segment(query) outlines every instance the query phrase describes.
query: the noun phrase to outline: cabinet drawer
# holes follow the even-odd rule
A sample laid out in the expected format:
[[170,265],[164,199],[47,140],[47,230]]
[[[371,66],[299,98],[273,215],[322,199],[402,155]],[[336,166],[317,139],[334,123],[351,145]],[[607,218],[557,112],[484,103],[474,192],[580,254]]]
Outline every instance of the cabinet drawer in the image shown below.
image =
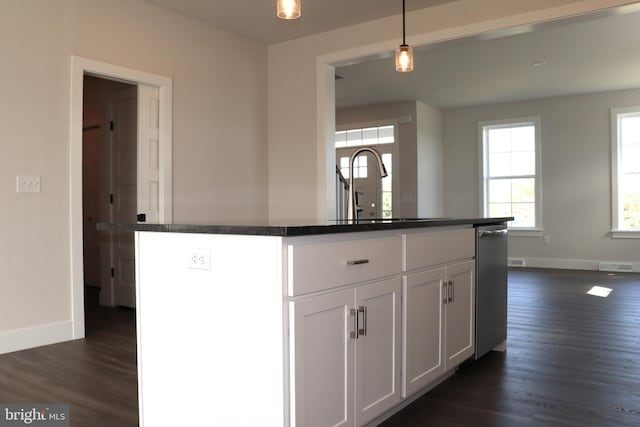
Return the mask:
[[382,238],[322,243],[300,244],[288,245],[288,295],[291,296],[314,292],[400,273],[402,264],[402,248],[400,236]]
[[408,271],[460,260],[473,258],[475,255],[475,229],[471,229],[453,230],[434,232],[410,234],[403,235],[403,270]]

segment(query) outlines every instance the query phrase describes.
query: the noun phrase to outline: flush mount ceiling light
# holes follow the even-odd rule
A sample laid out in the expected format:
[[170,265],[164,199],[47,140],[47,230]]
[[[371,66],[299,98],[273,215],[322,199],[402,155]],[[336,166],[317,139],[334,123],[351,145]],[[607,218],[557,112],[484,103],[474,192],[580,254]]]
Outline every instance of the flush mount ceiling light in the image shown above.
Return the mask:
[[277,0],[277,16],[282,19],[298,19],[301,15],[301,0]]
[[413,71],[413,52],[411,47],[406,44],[405,19],[405,0],[402,0],[402,33],[403,31],[402,43],[396,50],[395,57],[396,71],[401,72],[408,72]]

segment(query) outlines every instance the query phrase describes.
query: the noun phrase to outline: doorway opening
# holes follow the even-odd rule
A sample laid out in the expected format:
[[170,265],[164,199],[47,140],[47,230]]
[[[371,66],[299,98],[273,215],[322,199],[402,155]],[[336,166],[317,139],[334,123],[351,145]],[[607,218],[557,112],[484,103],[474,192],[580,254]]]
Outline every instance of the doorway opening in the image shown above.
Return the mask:
[[85,74],[83,84],[83,132],[82,136],[83,260],[85,299],[85,316],[88,308],[98,302],[104,306],[113,306],[135,307],[135,262],[133,233],[112,233],[98,232],[95,225],[99,222],[108,223],[120,222],[127,223],[137,222],[137,85],[110,80]]
[[[85,282],[90,285],[100,285],[100,300],[105,306],[135,306],[135,271],[133,233],[94,233],[97,221],[120,223],[172,223],[171,157],[172,81],[167,77],[73,56],[71,79],[70,208],[73,339],[85,337]],[[88,102],[91,96],[100,100],[93,104]],[[87,93],[87,108],[85,111],[85,89]]]

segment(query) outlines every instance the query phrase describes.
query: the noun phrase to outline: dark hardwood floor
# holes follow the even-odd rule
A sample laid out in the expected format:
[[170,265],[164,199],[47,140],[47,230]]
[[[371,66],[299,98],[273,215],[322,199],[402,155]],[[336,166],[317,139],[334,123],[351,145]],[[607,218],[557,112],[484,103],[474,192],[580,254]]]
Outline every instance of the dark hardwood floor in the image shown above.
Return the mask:
[[134,309],[102,307],[98,305],[98,293],[96,288],[88,288],[85,295],[86,325],[86,339],[79,340],[12,353],[0,356],[0,403],[66,403],[70,405],[71,426],[87,427],[138,426],[135,314]]
[[[382,427],[527,426],[640,426],[640,275],[610,275],[606,273],[553,270],[524,269],[509,271],[508,310],[508,349],[505,354],[492,352],[478,361],[465,364],[454,376],[381,425]],[[585,294],[594,284],[614,289],[608,298],[601,298]]]
[[[491,353],[478,361],[466,363],[454,376],[382,424],[383,427],[440,426],[532,427],[537,426],[640,426],[640,275],[610,275],[606,273],[557,270],[517,269],[509,272],[509,308],[508,349],[507,353]],[[0,356],[0,403],[70,403],[72,426],[136,426],[138,421],[136,389],[135,314],[133,310],[97,306],[97,294],[92,291],[87,296],[87,339],[33,349]],[[587,295],[587,290],[596,284],[614,289],[608,299]]]

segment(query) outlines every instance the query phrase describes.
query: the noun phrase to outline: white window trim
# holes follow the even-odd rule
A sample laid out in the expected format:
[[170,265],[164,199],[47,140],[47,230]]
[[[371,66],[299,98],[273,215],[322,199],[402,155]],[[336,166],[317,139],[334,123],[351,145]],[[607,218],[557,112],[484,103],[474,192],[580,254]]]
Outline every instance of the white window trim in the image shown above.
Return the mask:
[[619,221],[620,205],[620,201],[618,195],[618,185],[619,179],[618,166],[620,162],[620,156],[618,136],[619,134],[619,127],[618,116],[633,113],[640,113],[640,106],[633,106],[635,107],[615,108],[611,109],[611,174],[611,218],[612,222],[611,227],[611,238],[636,239],[640,239],[640,230],[633,230],[621,229]]
[[535,226],[530,228],[516,227],[509,227],[510,236],[535,237],[542,236],[543,232],[542,219],[542,189],[541,166],[541,119],[538,115],[537,116],[523,117],[478,122],[479,154],[479,170],[480,174],[479,185],[479,211],[481,216],[488,216],[486,201],[486,196],[488,192],[488,181],[485,176],[488,158],[486,155],[487,148],[484,143],[485,139],[484,131],[486,127],[510,127],[524,124],[533,123],[535,128],[535,143],[536,171],[535,175],[536,185],[535,216],[536,214]]

